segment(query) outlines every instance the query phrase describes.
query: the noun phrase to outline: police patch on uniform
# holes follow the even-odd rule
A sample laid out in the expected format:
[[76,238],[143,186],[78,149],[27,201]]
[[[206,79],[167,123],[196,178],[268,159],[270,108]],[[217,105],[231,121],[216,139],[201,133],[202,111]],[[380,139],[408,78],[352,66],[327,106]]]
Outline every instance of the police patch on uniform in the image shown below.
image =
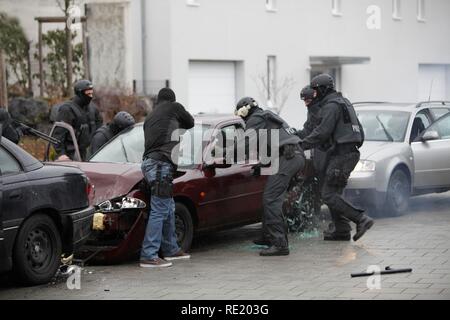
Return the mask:
[[360,133],[360,129],[359,125],[352,125],[352,128],[354,132]]
[[285,128],[285,129],[288,134],[293,135],[297,132],[296,131],[294,128],[288,127],[289,128]]

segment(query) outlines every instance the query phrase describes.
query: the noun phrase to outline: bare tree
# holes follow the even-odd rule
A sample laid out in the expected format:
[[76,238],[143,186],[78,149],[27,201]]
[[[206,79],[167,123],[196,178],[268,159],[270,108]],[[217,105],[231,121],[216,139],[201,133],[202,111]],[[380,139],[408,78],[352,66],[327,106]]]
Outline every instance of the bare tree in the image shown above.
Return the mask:
[[275,79],[273,81],[269,81],[267,75],[261,74],[253,78],[255,82],[259,92],[260,96],[265,102],[268,107],[278,114],[280,114],[283,109],[291,91],[294,86],[296,82],[292,76],[286,76],[282,78],[280,82],[276,82]]

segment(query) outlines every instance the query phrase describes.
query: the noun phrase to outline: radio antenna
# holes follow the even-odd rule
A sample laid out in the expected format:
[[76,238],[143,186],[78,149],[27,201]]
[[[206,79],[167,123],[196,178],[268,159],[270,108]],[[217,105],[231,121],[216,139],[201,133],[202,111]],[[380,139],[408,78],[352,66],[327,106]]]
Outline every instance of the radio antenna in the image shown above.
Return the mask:
[[434,79],[432,79],[431,82],[429,95],[429,99],[428,102],[432,101],[431,100],[431,98],[433,86]]

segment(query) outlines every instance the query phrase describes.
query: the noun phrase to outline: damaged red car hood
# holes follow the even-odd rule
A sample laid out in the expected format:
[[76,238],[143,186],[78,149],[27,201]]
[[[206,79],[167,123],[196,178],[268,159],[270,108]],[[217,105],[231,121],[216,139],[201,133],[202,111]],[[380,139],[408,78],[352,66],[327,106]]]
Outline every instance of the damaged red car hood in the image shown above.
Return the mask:
[[128,163],[112,163],[78,162],[71,162],[64,165],[72,165],[77,167],[86,173],[95,188],[95,195],[94,200],[95,204],[121,196],[127,195],[133,188],[137,184],[143,179],[140,164]]

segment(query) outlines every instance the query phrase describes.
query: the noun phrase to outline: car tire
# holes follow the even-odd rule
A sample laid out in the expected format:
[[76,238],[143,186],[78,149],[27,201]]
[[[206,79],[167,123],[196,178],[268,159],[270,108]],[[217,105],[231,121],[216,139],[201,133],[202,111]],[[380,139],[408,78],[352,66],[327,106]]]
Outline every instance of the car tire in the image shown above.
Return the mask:
[[186,252],[190,249],[193,239],[194,229],[192,217],[190,212],[184,204],[180,203],[176,203],[175,208],[175,221],[176,231],[178,242],[177,240],[178,244],[182,250]]
[[61,236],[54,222],[49,216],[42,214],[37,214],[26,220],[20,229],[15,242],[13,254],[13,269],[16,276],[21,283],[27,285],[35,285],[48,283],[55,275],[61,262],[62,245]]
[[409,202],[411,193],[411,185],[410,180],[407,175],[403,170],[397,169],[392,174],[389,181],[386,197],[386,201],[385,210],[387,216],[399,216],[406,212],[409,206]]

